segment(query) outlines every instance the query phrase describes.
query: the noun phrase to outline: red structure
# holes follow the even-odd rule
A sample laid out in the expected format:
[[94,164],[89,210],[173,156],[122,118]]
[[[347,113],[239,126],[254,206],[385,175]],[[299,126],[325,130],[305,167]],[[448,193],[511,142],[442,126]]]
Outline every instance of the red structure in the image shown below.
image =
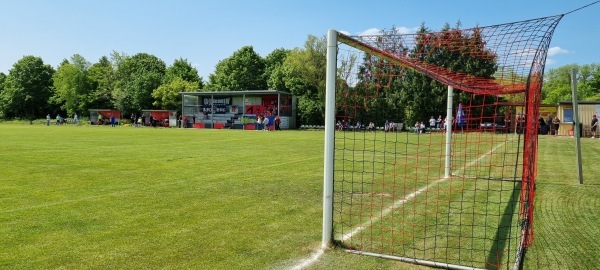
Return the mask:
[[90,114],[90,124],[95,125],[101,125],[110,124],[110,119],[113,115],[115,117],[115,121],[117,124],[121,123],[121,115],[120,111],[115,110],[111,109],[91,109],[89,110]]

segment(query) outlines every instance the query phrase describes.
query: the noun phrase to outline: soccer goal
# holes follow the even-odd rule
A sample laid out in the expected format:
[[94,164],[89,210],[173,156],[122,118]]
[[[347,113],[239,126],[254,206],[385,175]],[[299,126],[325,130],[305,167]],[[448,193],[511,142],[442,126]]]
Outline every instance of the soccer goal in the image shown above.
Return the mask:
[[536,171],[538,122],[542,80],[547,52],[553,32],[563,15],[512,23],[467,29],[445,29],[440,32],[428,32],[423,29],[414,34],[398,34],[395,28],[376,35],[350,36],[330,29],[328,33],[326,101],[323,246],[335,245],[350,252],[451,269],[519,269],[526,249],[532,244]]

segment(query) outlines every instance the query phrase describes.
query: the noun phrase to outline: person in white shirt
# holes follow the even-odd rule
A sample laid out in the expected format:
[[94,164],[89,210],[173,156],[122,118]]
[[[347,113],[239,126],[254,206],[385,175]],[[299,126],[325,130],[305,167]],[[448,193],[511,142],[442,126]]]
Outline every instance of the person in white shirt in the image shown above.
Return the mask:
[[433,131],[436,127],[436,121],[434,117],[432,115],[430,119],[429,118],[429,122],[430,130]]

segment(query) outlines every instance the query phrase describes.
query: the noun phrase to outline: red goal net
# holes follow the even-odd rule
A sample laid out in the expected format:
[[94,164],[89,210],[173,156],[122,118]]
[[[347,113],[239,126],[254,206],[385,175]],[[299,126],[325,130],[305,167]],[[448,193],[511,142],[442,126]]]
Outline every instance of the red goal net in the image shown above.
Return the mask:
[[395,28],[376,35],[351,36],[335,32],[335,40],[335,65],[335,76],[328,78],[328,90],[336,93],[327,97],[335,99],[334,117],[325,119],[334,123],[326,135],[333,138],[331,162],[332,180],[332,236],[334,243],[348,251],[441,267],[462,269],[469,268],[507,269],[519,266],[525,249],[533,242],[533,204],[535,192],[538,124],[542,80],[547,53],[553,32],[563,15],[511,23],[467,29],[444,29],[438,33],[421,29],[413,34],[398,34]]

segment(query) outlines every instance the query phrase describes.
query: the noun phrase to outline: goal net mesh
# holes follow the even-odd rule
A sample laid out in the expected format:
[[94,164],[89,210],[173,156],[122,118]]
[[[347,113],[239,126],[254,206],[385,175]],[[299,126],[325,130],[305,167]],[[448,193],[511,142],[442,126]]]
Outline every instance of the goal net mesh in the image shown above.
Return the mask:
[[[442,267],[508,269],[518,266],[524,251],[533,242],[533,203],[535,187],[538,123],[543,71],[552,34],[562,15],[493,26],[467,29],[445,29],[439,32],[428,32],[423,29],[413,34],[399,34],[395,28],[375,35],[350,36],[337,32],[337,46],[335,104],[335,124],[333,170],[333,239],[336,244],[350,251]],[[452,87],[451,115],[447,115],[448,86]]]

